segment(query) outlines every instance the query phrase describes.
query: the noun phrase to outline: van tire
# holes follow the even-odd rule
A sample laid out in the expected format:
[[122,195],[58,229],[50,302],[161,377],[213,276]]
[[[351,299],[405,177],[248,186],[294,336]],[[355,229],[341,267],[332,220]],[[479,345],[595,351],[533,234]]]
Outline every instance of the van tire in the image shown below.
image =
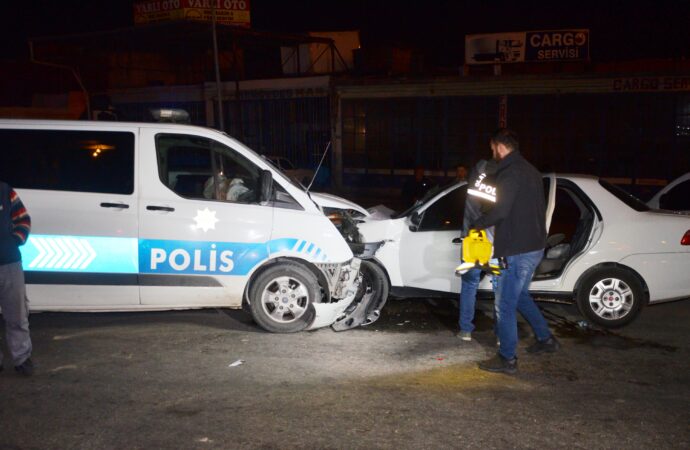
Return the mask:
[[278,263],[267,268],[259,274],[252,284],[249,293],[251,313],[253,318],[257,324],[267,331],[277,333],[292,333],[302,331],[313,322],[315,314],[313,303],[320,298],[321,289],[316,276],[308,269],[296,264],[288,263]]
[[645,302],[645,295],[643,287],[637,276],[629,271],[618,267],[597,269],[586,275],[579,285],[576,300],[580,312],[588,319],[597,324],[606,328],[617,328],[627,325],[636,318]]

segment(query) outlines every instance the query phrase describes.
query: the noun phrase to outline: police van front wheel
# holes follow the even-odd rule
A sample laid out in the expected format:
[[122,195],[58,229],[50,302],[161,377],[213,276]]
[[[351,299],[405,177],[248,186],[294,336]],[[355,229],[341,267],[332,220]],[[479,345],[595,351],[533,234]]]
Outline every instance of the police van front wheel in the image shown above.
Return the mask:
[[260,274],[252,284],[249,294],[250,298],[251,313],[256,323],[267,331],[279,333],[290,333],[302,331],[312,322],[315,314],[313,304],[321,290],[317,278],[312,272],[305,268],[295,264],[278,264],[268,268]]

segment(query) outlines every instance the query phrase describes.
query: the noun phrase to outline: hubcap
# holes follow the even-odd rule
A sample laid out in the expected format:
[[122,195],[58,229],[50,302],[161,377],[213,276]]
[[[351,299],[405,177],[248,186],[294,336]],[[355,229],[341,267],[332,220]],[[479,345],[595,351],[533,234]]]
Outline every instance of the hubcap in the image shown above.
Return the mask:
[[589,296],[589,303],[592,310],[597,316],[607,320],[617,320],[627,315],[632,309],[634,302],[634,295],[632,290],[629,285],[622,280],[615,278],[607,278],[601,280],[594,285],[590,291]]
[[293,322],[300,318],[305,313],[310,300],[308,291],[304,285],[298,280],[292,277],[283,276],[274,279],[268,283],[261,296],[261,304],[264,312],[274,321],[280,323],[288,323]]

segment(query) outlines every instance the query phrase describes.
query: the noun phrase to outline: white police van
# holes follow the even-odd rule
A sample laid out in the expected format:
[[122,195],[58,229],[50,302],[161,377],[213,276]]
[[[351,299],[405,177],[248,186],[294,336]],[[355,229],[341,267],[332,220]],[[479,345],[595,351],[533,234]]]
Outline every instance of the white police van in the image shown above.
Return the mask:
[[33,311],[114,311],[249,306],[256,323],[272,332],[292,332],[330,325],[345,318],[362,278],[358,274],[360,261],[334,226],[303,189],[246,146],[223,133],[205,128],[178,124],[17,120],[0,119],[0,179],[15,187],[33,219],[30,240],[21,249],[31,307]]

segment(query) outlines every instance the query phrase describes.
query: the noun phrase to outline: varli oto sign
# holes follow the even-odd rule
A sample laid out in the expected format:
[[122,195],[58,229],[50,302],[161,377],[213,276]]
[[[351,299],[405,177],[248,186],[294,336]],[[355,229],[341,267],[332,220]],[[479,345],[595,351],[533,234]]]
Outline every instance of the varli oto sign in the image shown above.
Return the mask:
[[135,2],[134,7],[134,22],[138,25],[158,22],[180,20],[204,21],[211,22],[215,8],[216,19],[219,24],[232,25],[250,28],[250,0],[146,0]]

